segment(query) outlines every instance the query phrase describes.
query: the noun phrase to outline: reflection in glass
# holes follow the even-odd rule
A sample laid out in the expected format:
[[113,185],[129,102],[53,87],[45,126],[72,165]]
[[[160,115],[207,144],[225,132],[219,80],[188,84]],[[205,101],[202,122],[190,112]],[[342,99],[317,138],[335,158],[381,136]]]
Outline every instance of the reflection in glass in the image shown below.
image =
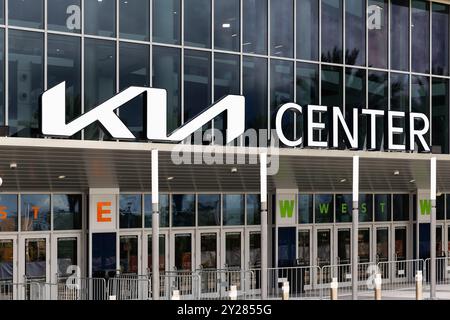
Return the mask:
[[255,57],[244,56],[243,61],[243,95],[245,96],[246,110],[245,120],[246,122],[246,129],[253,129],[257,130],[262,129],[267,129],[267,123],[268,119],[267,112],[267,94],[268,86],[267,71],[268,73],[267,59]]
[[301,224],[308,224],[313,223],[313,195],[311,194],[300,194],[298,197],[298,223]]
[[[159,235],[159,270],[161,271],[165,271],[166,269],[166,260],[165,248],[166,240],[165,235]],[[152,268],[152,235],[148,235],[148,267],[150,271]]]
[[326,265],[330,265],[331,261],[331,234],[330,230],[326,229],[327,230],[318,230],[317,233],[317,262],[319,267],[322,267]]
[[142,199],[141,195],[134,195],[122,194],[119,198],[119,210],[120,224],[120,228],[142,228],[142,206],[141,199]]
[[211,104],[211,56],[209,52],[205,52],[189,50],[185,50],[184,81],[185,92],[184,97],[184,120],[188,122]]
[[235,232],[237,233],[225,233],[225,246],[226,264],[227,268],[241,268],[241,258],[242,254],[241,249],[241,233]]
[[190,271],[192,268],[192,238],[191,234],[175,234],[175,266],[176,270],[181,271]]
[[172,197],[172,226],[176,227],[195,226],[195,195],[191,194],[182,195],[180,194],[173,194]]
[[[89,111],[113,96],[116,92],[116,76],[115,72],[116,68],[116,42],[103,40],[85,38],[85,65],[84,69],[85,75],[85,111]],[[85,131],[85,140],[101,140],[110,136],[102,130],[97,124],[91,124]]]
[[409,221],[409,195],[407,194],[394,194],[393,197],[393,220],[396,221]]
[[12,25],[31,28],[38,28],[42,29],[44,24],[44,0],[8,0],[8,23]]
[[68,276],[67,270],[69,266],[74,266],[78,265],[77,252],[77,238],[57,238],[57,271],[59,276],[65,275]]
[[180,50],[176,48],[163,47],[153,46],[153,87],[160,88],[164,88],[167,92],[167,108],[168,112],[167,117],[167,123],[168,133],[170,133],[179,127],[181,123],[181,59]]
[[[423,113],[430,120],[430,81],[429,77],[412,75],[411,78],[411,111],[414,112]],[[414,126],[416,130],[424,129],[425,124],[423,120],[417,119],[416,118]],[[423,136],[427,144],[430,145],[430,130]],[[417,141],[416,137],[415,146],[414,150],[418,150],[419,146],[422,147],[421,143]]]
[[9,96],[8,100],[9,106],[9,129],[11,136],[18,137],[35,137],[40,136],[39,123],[39,98],[43,91],[44,87],[44,41],[43,34],[34,32],[14,30],[10,30],[8,43],[9,49],[9,74],[8,78],[9,90]]
[[319,32],[319,1],[315,0],[296,0],[296,26],[297,30],[296,34],[297,40],[297,59],[311,60],[316,61],[318,60]]
[[47,21],[48,29],[58,31],[76,33],[81,33],[81,23],[82,19],[81,14],[81,0],[48,0],[47,9],[48,14],[47,17]]
[[270,52],[272,56],[289,57],[293,57],[294,48],[293,47],[294,42],[293,27],[294,22],[293,9],[293,0],[279,0],[270,2],[270,30],[271,50]]
[[401,227],[399,228],[395,228],[395,260],[398,261],[402,261],[406,260],[406,243],[407,239],[406,234],[406,229],[405,227]]
[[[368,106],[372,109],[387,111],[388,105],[388,74],[385,72],[373,71],[369,71],[368,76]],[[376,121],[376,144],[373,149],[369,140],[368,143],[368,148],[371,149],[381,150],[384,145],[384,120],[382,117],[378,117]]]
[[342,63],[343,39],[343,16],[342,11],[343,5],[342,0],[322,0],[322,11],[321,24],[322,22],[321,37],[322,46],[321,59],[324,62]]
[[246,201],[247,221],[247,225],[259,225],[261,222],[261,208],[260,195],[258,194],[248,194],[246,195],[247,203]]
[[233,51],[240,51],[240,0],[214,0],[214,9],[215,15],[214,20],[215,27],[214,40],[215,42],[214,47],[217,49]]
[[432,129],[432,153],[440,153],[449,154],[449,80],[440,78],[432,78],[432,121],[431,125]]
[[172,44],[180,44],[181,22],[181,9],[180,0],[153,0],[153,41],[156,42]]
[[390,58],[391,60],[391,68],[396,70],[407,71],[409,70],[409,25],[409,17],[410,13],[409,8],[409,1],[399,0],[391,0],[391,21],[395,22],[390,24],[390,28],[391,42],[390,40],[391,50]]
[[243,27],[242,25],[243,32],[243,50],[245,53],[262,54],[267,54],[267,39],[268,7],[267,0],[243,0]]
[[376,231],[376,235],[377,241],[376,239],[377,261],[375,262],[384,262],[389,260],[389,229],[387,228],[377,228]]
[[334,219],[334,196],[330,194],[316,194],[315,197],[315,223],[332,223]]
[[101,1],[84,1],[84,13],[85,33],[95,35],[107,37],[115,37],[116,21],[116,0],[103,0]]
[[[56,86],[62,82],[66,82],[66,93],[65,97],[66,105],[66,121],[69,122],[80,116],[81,112],[81,39],[76,37],[62,36],[49,34],[47,42],[47,53],[48,57],[47,64],[47,78],[49,88]],[[81,137],[78,133],[76,136]]]
[[11,232],[18,231],[18,196],[13,194],[0,194],[0,232],[6,232],[10,231]]
[[360,194],[359,197],[359,222],[372,222],[373,220],[373,195],[369,194]]
[[21,195],[21,231],[43,231],[50,230],[50,195],[36,195]]
[[388,64],[388,18],[389,20],[388,13],[388,0],[368,0],[368,6],[376,9],[375,13],[371,14],[381,14],[381,25],[373,25],[369,24],[368,37],[368,63],[369,67],[383,68],[387,68]]
[[245,195],[236,195],[224,194],[223,197],[223,226],[232,225],[244,225],[245,205]]
[[13,240],[5,240],[1,239],[0,242],[0,281],[12,281],[14,273],[14,247]]
[[82,228],[82,195],[76,194],[56,194],[52,196],[53,214],[53,230],[78,230]]
[[337,194],[336,197],[336,222],[351,222],[352,220],[352,196],[351,194],[347,194],[343,195]]
[[430,63],[430,24],[429,1],[421,0],[412,0],[411,3],[412,10],[411,17],[411,38],[412,42],[411,46],[412,64],[412,72],[429,73]]
[[200,264],[202,269],[217,269],[217,233],[202,233],[201,236],[200,243],[201,259]]
[[47,256],[46,239],[25,239],[25,276],[28,280],[43,281],[45,282],[46,277],[47,263]]
[[[408,112],[409,112],[409,75],[403,74],[391,73],[391,78],[390,82],[391,88],[391,105],[390,109],[394,111]],[[403,128],[403,134],[397,134],[393,136],[393,142],[396,144],[401,144],[405,145],[406,141],[406,122],[404,118],[394,118],[393,123],[395,127]]]
[[106,275],[115,276],[117,267],[116,262],[116,233],[93,233],[92,236],[92,273],[93,277],[105,277]]
[[[342,111],[343,105],[343,71],[341,67],[337,67],[333,66],[323,65],[321,73],[321,104],[325,106],[334,107],[339,107]],[[319,132],[321,132],[321,141],[327,141],[328,131],[328,125],[327,127]],[[321,122],[326,123],[328,120],[328,113],[322,113]],[[315,119],[316,122],[320,119]]]
[[449,51],[448,47],[449,31],[449,6],[447,5],[436,3],[432,3],[432,64],[432,74],[442,75],[449,76]]
[[391,195],[385,194],[375,194],[375,221],[391,221]]
[[442,195],[436,197],[436,219],[439,220],[445,220],[445,196],[444,194],[440,194]]
[[311,247],[310,242],[310,231],[308,230],[300,230],[298,233],[298,265],[301,266],[310,266],[311,259],[310,258],[310,251]]
[[198,194],[198,226],[219,226],[221,222],[221,215],[220,196],[219,194],[215,195],[206,195]]
[[362,263],[368,263],[370,260],[370,246],[371,248],[370,241],[370,229],[359,229],[358,236],[358,252],[359,262]]
[[365,50],[366,18],[366,12],[365,1],[357,0],[346,0],[345,10],[346,17],[345,15],[346,30],[345,28],[346,41],[345,58],[346,64],[363,66],[361,65],[365,65]]
[[249,237],[250,254],[249,261],[249,265],[250,269],[256,268],[254,269],[260,268],[261,262],[261,236],[260,232],[250,232]]
[[4,0],[0,0],[0,24],[4,24]]
[[120,269],[121,273],[128,274],[138,274],[138,236],[120,236]]
[[278,267],[290,267],[294,266],[295,261],[296,257],[296,227],[283,227],[278,229]]
[[[361,110],[366,108],[366,71],[362,69],[350,68],[345,68],[345,115],[347,123],[349,128],[353,128],[353,110],[356,108]],[[367,129],[367,125],[366,121],[361,121],[361,118],[357,125],[359,126],[358,133],[358,140],[359,148],[362,149],[365,147],[366,143]]]
[[[120,45],[120,65],[119,69],[120,79],[120,90],[122,91],[132,86],[150,87],[150,75],[149,60],[150,50],[149,46],[145,45],[121,42]],[[146,110],[144,110],[146,103],[144,93],[140,96],[135,98],[119,108],[119,114],[121,119],[126,126],[138,140],[146,140],[146,133],[144,129],[144,126]]]
[[149,40],[150,25],[149,20],[149,0],[120,0],[120,37],[129,39],[145,41]]
[[[350,245],[351,241],[351,233],[350,229],[338,229],[338,235],[337,246],[338,256],[337,255],[338,262],[337,260],[339,266],[340,265],[350,264],[351,260],[351,249]],[[340,279],[337,279],[341,282],[345,281],[346,280],[344,274],[340,274]]]
[[[159,215],[160,227],[169,227],[169,195],[165,194],[159,194]],[[147,193],[144,197],[145,224],[145,228],[152,228],[152,195]]]
[[187,46],[192,46],[206,48],[211,48],[211,0],[184,0],[184,44]]

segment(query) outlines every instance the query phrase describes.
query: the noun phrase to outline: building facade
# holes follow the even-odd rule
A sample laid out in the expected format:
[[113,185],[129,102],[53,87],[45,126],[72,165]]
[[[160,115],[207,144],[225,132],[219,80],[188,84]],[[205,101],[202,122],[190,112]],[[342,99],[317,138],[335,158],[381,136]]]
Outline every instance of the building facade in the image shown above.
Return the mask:
[[[41,94],[65,81],[67,124],[131,86],[166,89],[167,95],[167,128],[170,133],[192,120],[227,95],[245,96],[245,128],[267,133],[275,127],[278,107],[290,101],[306,108],[310,105],[337,107],[351,122],[353,108],[425,114],[431,124],[424,137],[432,153],[422,153],[417,144],[409,151],[391,151],[387,146],[386,117],[379,118],[375,128],[376,148],[369,147],[369,122],[361,121],[358,127],[358,150],[349,149],[340,141],[338,148],[278,148],[279,170],[269,178],[269,267],[350,264],[352,223],[352,156],[361,155],[358,255],[361,263],[430,257],[430,224],[417,218],[427,214],[426,194],[430,189],[429,157],[438,157],[438,181],[436,255],[446,255],[450,249],[450,219],[449,90],[449,47],[450,9],[448,1],[400,0],[0,0],[0,175],[4,181],[0,189],[0,279],[20,283],[24,277],[51,282],[68,273],[68,266],[80,266],[82,276],[101,277],[115,272],[145,274],[151,266],[151,149],[160,149],[160,270],[251,269],[261,266],[261,215],[258,165],[254,163],[220,164],[175,164],[171,145],[146,139],[145,102],[138,96],[119,108],[116,113],[137,139],[133,141],[116,140],[97,121],[68,138],[46,136],[41,132]],[[91,206],[98,195],[107,195],[107,207],[115,225],[107,230],[95,229],[92,218],[99,215]],[[281,119],[286,139],[295,140],[303,135],[303,115],[291,110]],[[293,195],[294,203],[286,223],[277,216],[280,193]],[[395,144],[406,144],[408,120],[395,117],[394,124],[403,131],[394,137]],[[225,131],[228,118],[217,117],[200,132],[213,128]],[[329,140],[329,130],[318,130],[317,140]],[[245,139],[238,139],[238,152],[247,150]],[[263,148],[277,137],[257,141]],[[202,144],[209,144],[212,136],[205,134]],[[316,121],[327,122],[326,113]]]

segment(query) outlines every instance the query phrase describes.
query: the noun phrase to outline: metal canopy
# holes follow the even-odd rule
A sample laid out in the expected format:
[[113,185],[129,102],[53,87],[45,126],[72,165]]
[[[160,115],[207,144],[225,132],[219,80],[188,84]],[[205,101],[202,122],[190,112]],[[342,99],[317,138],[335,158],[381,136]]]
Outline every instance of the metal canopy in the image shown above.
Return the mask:
[[[219,165],[193,164],[175,165],[171,158],[171,152],[174,145],[126,142],[110,142],[45,139],[0,138],[0,176],[3,180],[3,184],[0,188],[1,192],[31,191],[35,192],[86,191],[90,188],[107,188],[116,187],[125,192],[151,192],[151,150],[155,148],[160,149],[160,192],[259,192],[259,164],[223,164]],[[279,149],[280,168],[278,174],[268,177],[268,187],[270,192],[277,188],[297,188],[303,192],[339,192],[352,193],[352,156],[356,154],[360,155],[360,192],[411,192],[419,188],[429,189],[430,159],[433,155],[425,154],[299,149]],[[436,155],[438,162],[437,173],[438,177],[437,188],[438,192],[450,192],[450,155]],[[211,147],[197,146],[194,151],[198,155],[205,151],[210,151]],[[243,153],[252,149],[237,148],[237,153]],[[10,163],[17,163],[17,169],[10,169]],[[232,168],[237,168],[237,172],[232,174]],[[268,150],[270,161],[272,151]]]

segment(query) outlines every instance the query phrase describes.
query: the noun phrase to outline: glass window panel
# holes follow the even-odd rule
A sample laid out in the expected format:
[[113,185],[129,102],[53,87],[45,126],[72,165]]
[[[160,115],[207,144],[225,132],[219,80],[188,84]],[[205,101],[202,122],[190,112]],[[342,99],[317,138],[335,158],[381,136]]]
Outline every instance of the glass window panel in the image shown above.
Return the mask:
[[48,0],[47,9],[48,14],[47,19],[48,29],[51,30],[66,32],[79,33],[81,32],[81,23],[82,19],[81,14],[81,0]]
[[296,228],[288,227],[278,228],[278,267],[284,268],[289,267],[293,267],[295,262],[296,256]]
[[181,123],[181,57],[179,49],[175,48],[153,46],[153,87],[158,88],[164,88],[167,92],[167,108],[168,112],[167,117],[167,124],[168,132],[170,133],[179,127]]
[[352,195],[350,194],[343,195],[337,194],[336,197],[336,222],[351,222],[352,220]]
[[267,122],[268,118],[267,113],[267,92],[268,88],[267,71],[268,73],[267,59],[261,58],[244,56],[243,63],[243,95],[245,96],[246,110],[246,114],[245,118],[246,124],[246,129],[253,129],[257,130],[262,129],[267,129]]
[[[85,75],[85,111],[89,111],[113,96],[116,92],[116,76],[115,72],[116,66],[116,44],[112,41],[85,38],[85,65],[84,69]],[[90,140],[106,139],[109,135],[102,130],[98,124],[93,124],[85,130],[85,139]]]
[[5,122],[5,73],[4,75],[5,69],[5,33],[4,29],[0,29],[0,44],[1,42],[0,51],[0,125],[3,125]]
[[181,7],[180,0],[153,0],[153,41],[156,42],[172,44],[180,44],[181,42],[180,38],[181,28]]
[[[169,195],[165,194],[159,194],[159,215],[160,227],[164,228],[165,227],[169,227]],[[145,228],[152,228],[152,195],[147,193],[144,197],[145,224]]]
[[24,137],[36,137],[40,135],[39,125],[40,121],[39,116],[39,98],[44,90],[44,66],[44,47],[43,34],[39,33],[15,30],[9,30],[9,77],[8,81],[9,85],[9,124],[11,136]]
[[117,266],[116,261],[117,258],[116,253],[116,233],[93,233],[92,236],[92,273],[93,277],[105,277],[105,275],[114,276],[116,273]]
[[184,72],[185,76],[184,81],[184,118],[185,122],[192,119],[211,104],[211,55],[209,52],[205,52],[189,50],[185,50],[185,61]]
[[[272,59],[271,64],[271,126],[273,130],[275,127],[275,123],[276,115],[280,107],[284,104],[294,100],[294,63],[288,61]],[[285,113],[282,120],[282,125],[284,133],[287,139],[294,140],[294,125],[296,113],[292,110]]]
[[[308,105],[319,105],[319,66],[315,64],[303,63],[297,62],[296,67],[296,94],[297,104],[303,107],[303,111],[305,112]],[[296,130],[295,137],[298,138],[303,136],[304,121],[303,114],[296,114]]]
[[[0,282],[4,283],[4,281],[11,283],[13,282],[14,270],[14,241],[7,239],[0,239]],[[12,300],[13,290],[3,289],[2,295],[2,299],[8,300]]]
[[[77,37],[64,36],[49,34],[47,42],[47,52],[48,56],[47,65],[47,75],[48,87],[51,88],[65,81],[66,83],[66,93],[65,97],[66,105],[66,121],[70,122],[81,115],[81,39]],[[75,137],[81,137],[78,133]]]
[[247,225],[260,225],[261,221],[261,208],[260,195],[258,194],[247,194],[246,197],[247,201],[246,205],[247,205],[246,209],[247,213]]
[[298,198],[298,223],[301,224],[308,224],[313,223],[313,195],[303,194],[305,195],[299,195]]
[[[411,79],[411,112],[417,112],[422,113],[426,115],[429,120],[430,118],[430,78],[423,76],[417,76],[413,75]],[[424,127],[425,123],[421,120],[415,119],[415,128],[418,130]],[[430,130],[424,136],[426,143],[430,146]],[[420,142],[418,142],[416,137],[415,146],[414,150],[417,150],[419,145],[421,146]]]
[[412,72],[429,73],[430,69],[430,24],[429,5],[429,1],[421,0],[412,0],[411,3],[412,7],[411,22],[411,31],[412,47],[411,51],[412,57]]
[[172,195],[172,227],[182,227],[195,226],[195,195],[189,194],[183,195],[180,194],[176,195]]
[[370,229],[359,229],[358,236],[358,253],[359,263],[368,263],[370,260],[370,251],[371,247],[370,238]]
[[375,197],[375,221],[391,221],[391,195],[385,194],[376,194]]
[[370,21],[374,14],[378,15],[380,19],[374,19],[373,22],[368,24],[368,63],[369,67],[384,68],[388,67],[388,0],[368,0],[368,4],[369,8],[373,8],[369,19]]
[[25,248],[24,252],[25,258],[25,277],[28,280],[34,280],[38,282],[44,282],[46,278],[47,260],[47,240],[43,238],[39,239],[25,239]]
[[[122,42],[120,44],[120,90],[122,91],[132,86],[150,87],[150,69],[149,65],[150,57],[150,49],[148,45],[135,44]],[[143,94],[120,107],[119,111],[120,117],[123,122],[135,136],[138,140],[146,140],[146,135],[144,121],[146,110],[144,110],[146,103],[144,94]]]
[[366,29],[366,12],[365,1],[357,0],[346,0],[345,10],[346,18],[345,22],[346,24],[345,31],[346,39],[345,58],[346,64],[363,66],[361,65],[365,65]]
[[104,0],[100,1],[84,1],[85,33],[89,34],[102,36],[107,37],[115,37],[116,33],[116,0]]
[[[390,109],[394,111],[399,111],[407,113],[409,112],[409,75],[405,74],[401,74],[391,73],[391,84],[390,82],[391,90],[391,105]],[[395,144],[401,144],[405,145],[406,141],[406,134],[407,130],[406,126],[407,122],[403,119],[399,118],[394,118],[393,123],[395,127],[400,127],[404,129],[403,134],[395,134],[393,140]]]
[[[349,128],[353,128],[353,110],[356,108],[361,110],[366,108],[366,71],[362,69],[346,68],[345,71],[345,115],[347,123]],[[365,121],[360,121],[363,119],[359,119],[358,126],[359,126],[358,135],[358,140],[359,148],[363,149],[366,143],[367,129],[367,125]]]
[[0,24],[4,24],[4,0],[0,0]]
[[[166,269],[166,256],[165,251],[166,239],[165,235],[159,235],[159,270],[161,271],[165,271]],[[148,267],[150,271],[152,267],[152,249],[153,251],[152,244],[152,235],[148,235]]]
[[129,39],[145,41],[149,40],[150,27],[149,14],[149,7],[150,5],[149,0],[120,0],[120,37]]
[[235,232],[237,233],[226,233],[225,248],[226,264],[227,268],[240,269],[242,260],[241,233]]
[[138,255],[138,236],[120,236],[120,272],[127,274],[138,274],[138,262],[139,264]]
[[[323,64],[321,74],[321,103],[323,106],[334,107],[338,107],[343,108],[343,70],[341,67],[337,67],[325,65]],[[328,126],[323,130],[321,130],[321,141],[327,141],[328,131]],[[321,123],[327,123],[328,119],[328,113],[321,113]],[[317,121],[320,119],[314,119]]]
[[50,230],[50,195],[39,195],[21,195],[21,231],[45,231]]
[[266,55],[267,53],[267,39],[268,7],[267,0],[243,0],[243,51],[247,53],[261,54]]
[[82,196],[78,194],[57,194],[52,196],[53,208],[53,230],[78,230],[82,228]]
[[[256,269],[260,268],[261,264],[261,233],[259,232],[250,232],[249,239],[250,237],[249,244],[250,250],[249,264],[249,268],[252,269]],[[258,284],[255,285],[258,286]]]
[[211,0],[184,0],[184,44],[188,46],[192,46],[206,48],[211,48]]
[[44,20],[44,0],[8,0],[8,23],[12,25],[31,28],[43,28]]
[[[388,105],[388,74],[385,72],[373,71],[369,71],[368,78],[368,106],[372,109],[387,111]],[[380,150],[384,147],[384,119],[381,117],[377,117],[376,122],[376,144],[375,149]],[[367,142],[368,148],[372,149],[369,140]]]
[[133,195],[123,194],[119,196],[119,212],[120,228],[142,228],[142,199],[141,195]]
[[445,220],[445,195],[442,194],[436,197],[436,216],[437,220]]
[[391,36],[391,52],[390,56],[391,60],[391,68],[396,70],[409,71],[409,26],[410,28],[409,19],[410,12],[409,9],[409,1],[399,0],[391,0],[391,21],[395,23],[390,24]]
[[[306,267],[310,266],[311,258],[310,259],[311,250],[310,231],[308,230],[299,230],[298,235],[298,254],[297,265]],[[307,270],[303,271],[304,272]]]
[[334,220],[334,196],[330,194],[316,194],[315,197],[315,223],[332,223]]
[[221,210],[220,195],[198,195],[198,226],[220,226],[221,220]]
[[432,83],[432,153],[449,153],[449,79],[433,78]]
[[321,21],[322,25],[321,34],[322,49],[321,56],[322,61],[327,62],[342,63],[343,39],[343,14],[342,16],[343,5],[342,0],[322,0],[322,4]]
[[175,266],[176,270],[185,271],[190,271],[192,268],[192,234],[175,234]]
[[360,194],[359,197],[359,222],[372,222],[373,218],[373,195],[369,194]]
[[215,43],[214,45],[216,49],[235,51],[240,51],[240,0],[214,0],[214,9],[215,15],[214,19],[215,27],[214,39]]
[[[201,269],[213,270],[217,268],[217,233],[202,233],[200,237],[200,259],[201,257],[200,265]],[[202,281],[202,292],[212,292],[208,290],[216,291],[216,283],[207,283],[210,281]]]
[[315,0],[296,0],[296,12],[297,18],[296,22],[297,52],[297,58],[307,60],[318,60],[319,40],[319,1]]
[[245,195],[233,195],[227,194],[223,196],[223,226],[238,225],[244,225],[245,221],[244,220],[245,211],[244,213],[245,205]]
[[294,33],[293,27],[294,25],[294,19],[293,0],[278,0],[270,2],[270,28],[271,50],[271,55],[285,57],[293,57]]
[[11,194],[0,194],[0,232],[11,232],[18,231],[18,196]]
[[407,194],[394,194],[393,197],[393,220],[396,221],[409,221],[409,195]]
[[67,271],[69,266],[78,266],[77,247],[77,238],[57,238],[57,268],[59,276],[71,276]]

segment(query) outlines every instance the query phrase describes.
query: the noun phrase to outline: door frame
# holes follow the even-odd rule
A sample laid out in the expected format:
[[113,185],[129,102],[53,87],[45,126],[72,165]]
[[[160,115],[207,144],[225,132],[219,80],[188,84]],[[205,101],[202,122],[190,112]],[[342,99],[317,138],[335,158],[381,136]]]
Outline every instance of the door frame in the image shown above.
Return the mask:
[[0,235],[0,241],[5,240],[12,240],[13,242],[13,275],[12,282],[14,283],[18,283],[18,276],[19,272],[18,267],[19,269],[18,252],[18,235],[10,235],[10,236],[1,234],[3,235]]

